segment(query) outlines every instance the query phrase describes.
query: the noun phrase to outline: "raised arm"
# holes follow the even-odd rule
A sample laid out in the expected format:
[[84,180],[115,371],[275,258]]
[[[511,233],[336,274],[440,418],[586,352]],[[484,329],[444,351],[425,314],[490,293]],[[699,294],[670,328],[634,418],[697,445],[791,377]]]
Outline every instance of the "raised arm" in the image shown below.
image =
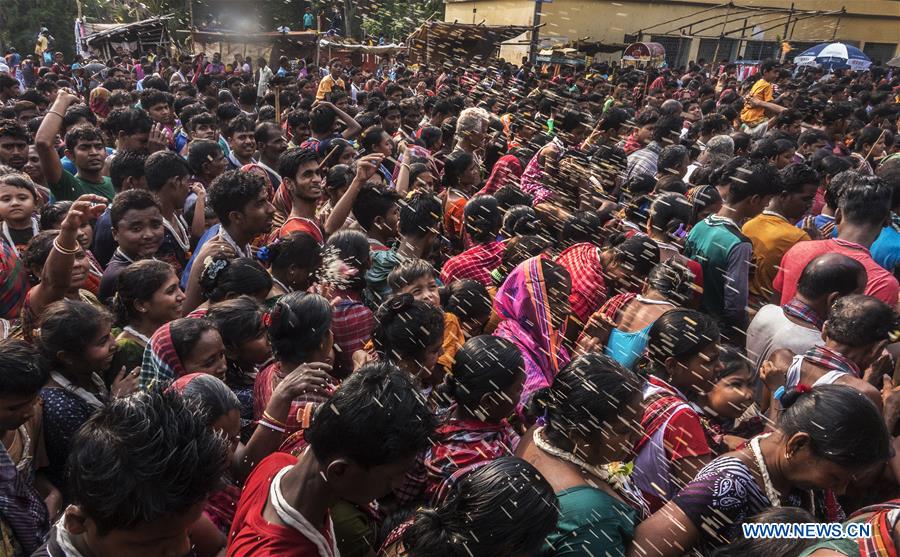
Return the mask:
[[107,201],[104,197],[91,194],[87,194],[80,197],[75,201],[62,222],[59,235],[55,239],[49,254],[41,270],[40,283],[33,288],[30,295],[30,308],[35,315],[40,315],[42,310],[51,303],[63,299],[70,288],[72,271],[76,258],[85,256],[77,240],[78,231],[83,224],[91,219],[95,219],[105,210]]
[[59,90],[57,97],[45,115],[35,136],[35,144],[43,172],[48,184],[56,184],[62,176],[63,170],[59,157],[54,147],[55,140],[62,127],[62,122],[66,111],[69,106],[78,101],[77,94],[66,88]]
[[383,154],[378,153],[365,156],[357,161],[357,167],[356,176],[346,192],[338,201],[328,217],[324,225],[324,229],[326,236],[330,235],[339,230],[346,220],[350,213],[354,202],[359,192],[363,186],[377,171],[384,157]]
[[338,118],[346,125],[346,129],[342,132],[342,137],[349,140],[357,136],[362,131],[362,127],[348,114],[336,106],[329,102],[319,102],[318,105],[327,105],[334,109]]

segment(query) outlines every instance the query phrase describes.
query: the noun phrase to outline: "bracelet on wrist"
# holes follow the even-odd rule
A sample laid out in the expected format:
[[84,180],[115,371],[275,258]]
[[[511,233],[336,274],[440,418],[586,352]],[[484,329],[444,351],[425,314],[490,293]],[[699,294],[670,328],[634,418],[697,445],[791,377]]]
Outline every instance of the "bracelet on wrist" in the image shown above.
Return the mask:
[[65,255],[74,255],[80,252],[80,246],[73,248],[66,248],[60,244],[59,237],[58,235],[53,242],[53,248],[59,252]]
[[265,420],[271,423],[279,426],[283,428],[288,428],[286,423],[271,416],[265,409],[261,417]]
[[281,427],[262,419],[258,420],[257,424],[266,428],[282,434],[286,433],[286,428]]

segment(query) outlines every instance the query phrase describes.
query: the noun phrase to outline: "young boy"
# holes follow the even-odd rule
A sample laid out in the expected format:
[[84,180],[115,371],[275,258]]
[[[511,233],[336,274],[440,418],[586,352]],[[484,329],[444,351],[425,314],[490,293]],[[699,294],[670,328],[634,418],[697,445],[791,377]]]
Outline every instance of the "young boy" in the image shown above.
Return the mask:
[[[421,259],[406,259],[390,272],[388,279],[388,284],[393,294],[410,294],[417,300],[428,303],[442,310],[439,287],[436,279],[434,267],[429,263]],[[444,312],[444,324],[443,353],[438,359],[438,365],[443,366],[445,372],[450,370],[454,362],[456,352],[465,342],[459,319],[455,314]]]
[[398,229],[400,210],[399,206],[400,196],[395,191],[377,187],[367,187],[360,191],[353,203],[353,215],[358,223],[366,231],[371,251],[382,251],[389,250],[399,233]]
[[[121,192],[133,189],[146,189],[145,166],[147,155],[144,151],[119,151],[111,160],[109,167],[110,178],[116,191]],[[109,209],[107,209],[96,222],[93,231],[92,253],[99,263],[105,267],[113,255],[117,246],[113,235]]]
[[[35,348],[24,341],[7,339],[0,341],[0,442],[0,502],[3,506],[3,512],[0,516],[0,532],[9,535],[14,548],[18,548],[28,556],[42,544],[50,527],[48,520],[60,511],[61,494],[39,475],[35,477],[36,468],[46,461],[41,434],[40,389],[49,380],[49,370],[43,366]],[[30,463],[20,470],[18,466],[30,459]],[[14,550],[12,555],[20,555]]]
[[115,294],[118,277],[122,270],[135,261],[152,257],[157,254],[163,242],[165,230],[160,205],[155,196],[146,190],[129,190],[118,195],[110,207],[110,216],[114,238],[118,246],[103,274],[100,285],[99,298],[106,301]]
[[45,177],[52,192],[57,200],[74,200],[85,194],[95,194],[104,197],[110,202],[116,195],[110,178],[102,175],[106,154],[103,135],[98,128],[87,126],[77,127],[69,131],[65,136],[66,156],[73,160],[78,171],[74,176],[63,169],[60,159],[54,148],[66,109],[72,104],[78,101],[78,96],[65,89],[60,89],[52,107],[44,117],[35,137],[35,142]]
[[196,201],[199,211],[194,223],[186,223],[182,214],[188,196],[191,191],[188,185],[189,172],[188,164],[181,157],[170,151],[160,151],[149,156],[145,164],[145,172],[148,190],[156,195],[159,202],[165,229],[165,236],[161,246],[157,253],[158,258],[171,264],[179,275],[187,264],[191,246],[205,233],[203,213],[205,209],[205,190],[196,187]]
[[774,196],[781,191],[781,180],[774,165],[762,162],[749,162],[735,171],[729,182],[730,187],[722,207],[717,214],[711,215],[693,227],[686,240],[685,255],[697,261],[703,267],[704,285],[702,304],[703,310],[718,319],[722,325],[722,332],[731,339],[739,341],[747,324],[748,283],[753,246],[751,242],[740,230],[743,223],[760,214]]
[[404,259],[428,259],[439,238],[438,230],[442,217],[442,208],[440,200],[432,194],[424,192],[416,192],[412,196],[400,203],[398,226],[400,237],[399,245],[387,250],[371,250],[372,265],[366,274],[367,289],[366,297],[373,305],[379,305],[392,291],[387,281],[389,273]]
[[182,397],[172,392],[154,391],[114,400],[97,412],[81,428],[74,440],[68,462],[70,467],[69,490],[72,499],[61,520],[51,530],[47,543],[33,554],[37,557],[86,557],[188,555],[191,549],[190,529],[201,515],[208,495],[217,488],[228,465],[227,441],[204,423]]
[[229,167],[232,170],[236,170],[247,164],[257,163],[253,156],[256,150],[255,123],[251,118],[243,115],[239,115],[228,122],[223,129],[224,136],[228,143],[229,151],[228,155]]
[[38,220],[35,216],[35,209],[37,201],[37,192],[34,184],[25,174],[8,174],[0,177],[0,229],[5,240],[19,253],[23,252],[28,243],[39,231]]
[[262,460],[245,483],[229,537],[228,557],[270,556],[295,557],[315,557],[338,554],[330,508],[341,499],[364,508],[374,499],[386,495],[403,480],[419,452],[429,446],[429,438],[435,429],[435,419],[422,400],[409,377],[393,365],[386,363],[375,363],[364,366],[349,377],[325,404],[319,407],[303,435],[309,446],[298,458],[285,453],[276,453]]

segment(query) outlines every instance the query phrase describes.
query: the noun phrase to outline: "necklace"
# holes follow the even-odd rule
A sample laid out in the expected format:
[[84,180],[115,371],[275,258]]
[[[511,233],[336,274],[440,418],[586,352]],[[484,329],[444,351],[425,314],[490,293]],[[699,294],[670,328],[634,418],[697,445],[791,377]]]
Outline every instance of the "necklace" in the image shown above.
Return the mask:
[[[773,506],[778,507],[783,506],[778,492],[772,483],[764,460],[760,446],[760,440],[769,436],[771,434],[767,434],[752,438],[748,444],[750,447],[757,465],[760,471],[763,482],[767,498],[769,499]],[[810,512],[815,516],[816,514],[815,493],[811,490],[809,491],[810,503]]]
[[[0,226],[2,226],[2,233],[4,237],[7,241],[9,245],[17,256],[20,255],[15,243],[12,239],[9,229],[8,223],[4,220]],[[33,216],[31,220],[32,230],[32,237],[36,236],[39,232],[39,226],[35,218]]]
[[303,535],[315,545],[321,557],[340,557],[335,541],[333,526],[329,516],[326,522],[326,526],[329,530],[331,540],[326,539],[303,515],[289,504],[284,497],[281,487],[282,479],[293,466],[287,466],[278,472],[271,482],[269,493],[269,499],[280,520]]
[[145,346],[149,345],[151,341],[150,337],[147,336],[141,333],[131,326],[129,325],[123,328],[123,332],[127,332],[134,337],[142,341],[145,345]]
[[[75,385],[66,378],[56,371],[52,371],[51,378],[62,388],[68,391],[95,409],[99,409],[105,406],[105,402],[95,394],[81,387]],[[91,380],[98,392],[103,398],[107,398],[108,394],[107,390],[103,381],[96,373],[91,373]]]
[[551,445],[542,435],[544,425],[535,429],[533,435],[533,440],[536,446],[542,451],[561,460],[568,462],[588,472],[608,485],[627,502],[641,512],[645,516],[649,516],[649,510],[643,497],[635,486],[631,482],[629,477],[632,467],[621,462],[611,463],[601,466],[592,465],[572,453]]
[[181,249],[185,252],[189,251],[190,245],[190,238],[187,231],[187,225],[182,216],[176,213],[174,216],[175,225],[173,226],[172,222],[165,218],[163,220],[164,226],[172,235]]
[[768,210],[765,210],[761,213],[764,215],[776,217],[786,222],[790,222],[784,216],[776,212]]

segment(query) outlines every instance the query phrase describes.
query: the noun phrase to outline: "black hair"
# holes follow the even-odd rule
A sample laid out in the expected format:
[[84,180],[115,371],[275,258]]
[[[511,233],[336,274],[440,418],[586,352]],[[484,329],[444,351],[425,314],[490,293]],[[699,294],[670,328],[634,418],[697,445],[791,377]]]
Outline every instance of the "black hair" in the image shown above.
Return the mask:
[[29,192],[34,200],[39,199],[36,186],[35,184],[29,176],[23,172],[18,172],[4,173],[0,172],[0,184],[8,185],[17,188],[25,190]]
[[809,166],[805,164],[790,164],[781,170],[780,174],[782,186],[782,191],[787,194],[793,194],[802,192],[804,186],[812,184],[817,186],[819,182],[819,174]]
[[302,292],[293,292],[280,297],[271,309],[271,321],[268,333],[275,357],[282,361],[295,362],[305,362],[317,351],[331,330],[332,309],[327,299],[319,295]]
[[865,267],[858,261],[845,255],[836,253],[827,253],[819,256],[810,261],[803,270],[797,283],[797,292],[811,300],[815,300],[834,292],[842,296],[853,293],[859,286],[859,275],[866,276]]
[[17,139],[26,143],[30,143],[30,137],[27,129],[15,119],[5,119],[0,121],[0,137],[7,138]]
[[422,259],[412,258],[407,258],[402,261],[390,271],[386,282],[394,294],[422,277],[435,277],[435,270],[431,263]]
[[511,456],[500,458],[464,475],[454,486],[452,494],[437,508],[424,508],[417,511],[412,523],[403,534],[402,541],[404,550],[409,557],[469,557],[474,556],[508,557],[537,554],[549,534],[555,529],[558,518],[558,500],[551,485],[532,465],[523,460]]
[[647,352],[642,363],[646,365],[647,371],[664,379],[668,377],[664,362],[671,357],[682,359],[693,357],[700,353],[708,346],[719,342],[720,334],[716,321],[707,314],[692,309],[674,309],[665,313],[654,322],[649,331],[648,336]]
[[681,131],[683,123],[681,116],[668,115],[662,116],[657,120],[652,136],[655,141],[662,143],[667,139],[672,143],[676,143],[678,135]]
[[610,220],[610,218],[605,219],[598,212],[591,210],[578,210],[564,223],[561,238],[564,243],[573,244],[585,242],[596,242],[604,236],[603,231],[604,224]]
[[117,228],[119,223],[128,211],[135,210],[142,210],[154,207],[160,210],[160,205],[158,199],[153,194],[146,190],[138,189],[132,189],[116,195],[110,207],[110,219],[113,229]]
[[233,118],[225,124],[223,131],[223,136],[227,138],[232,138],[235,133],[244,132],[255,132],[256,122],[251,118],[241,113]]
[[219,332],[226,347],[235,348],[260,336],[265,330],[263,319],[265,312],[264,306],[250,296],[243,295],[236,298],[211,305],[205,317],[214,325]]
[[[217,105],[215,113],[220,124],[229,122],[242,114],[242,109],[235,103],[224,103]],[[254,131],[251,129],[243,129],[240,131]],[[255,100],[255,91],[254,93],[254,102]],[[253,121],[248,118],[249,121]]]
[[627,238],[621,235],[611,237],[607,247],[612,250],[616,261],[626,269],[633,277],[642,277],[647,276],[651,269],[659,263],[660,257],[660,252],[658,244],[647,236],[637,235]]
[[498,200],[498,206],[502,213],[506,213],[511,208],[515,206],[532,206],[533,197],[522,191],[516,184],[509,183],[496,190],[493,195]]
[[268,264],[275,270],[285,270],[292,265],[299,267],[312,273],[321,266],[323,257],[322,249],[317,240],[305,232],[295,231],[267,246],[264,252],[259,252],[257,256],[260,260]]
[[261,121],[256,127],[254,133],[254,138],[257,143],[265,143],[269,141],[270,137],[277,134],[280,135],[281,133],[280,127],[276,123],[268,121]]
[[240,401],[228,385],[217,377],[207,374],[198,374],[186,383],[178,392],[194,411],[198,413],[206,427],[210,428],[219,418],[233,411],[238,411],[242,408]]
[[222,475],[228,467],[228,449],[224,438],[207,426],[203,419],[176,393],[152,390],[113,400],[95,413],[80,429],[73,439],[68,460],[68,486],[72,501],[96,526],[100,536],[115,530],[128,530],[176,513],[183,513],[206,498],[219,484]]
[[109,134],[115,139],[121,131],[126,135],[131,135],[139,133],[149,133],[153,124],[151,119],[146,111],[140,108],[122,108],[111,111],[103,125]]
[[674,144],[664,147],[659,156],[657,165],[659,173],[671,172],[679,166],[688,158],[689,152],[687,148],[681,145]]
[[442,182],[444,188],[456,187],[459,183],[460,178],[473,163],[475,159],[472,155],[460,150],[452,153],[446,157]]
[[539,235],[523,235],[512,239],[507,244],[502,257],[500,266],[497,271],[499,283],[495,280],[496,285],[499,286],[506,278],[519,264],[548,250],[553,246],[552,242],[547,237]]
[[[168,93],[169,87],[165,79],[155,75],[146,76],[141,82],[145,92],[149,90],[155,90]],[[169,95],[170,99],[173,96]]]
[[400,210],[399,225],[399,231],[401,235],[420,238],[437,229],[442,219],[442,204],[436,196],[428,192],[418,191],[399,203]]
[[408,375],[389,363],[373,363],[364,366],[346,379],[328,401],[318,407],[304,436],[317,460],[324,464],[336,458],[344,457],[367,469],[396,462],[414,455],[428,447],[430,438],[436,426],[436,419],[420,396]]
[[27,396],[37,394],[49,379],[49,370],[33,345],[22,340],[7,338],[0,341],[0,396],[16,395]]
[[253,172],[242,172],[233,170],[225,172],[214,180],[209,189],[207,199],[207,203],[212,207],[223,226],[230,225],[230,212],[243,212],[247,205],[257,200],[266,187],[265,178]]
[[365,285],[365,279],[364,274],[370,258],[370,248],[367,236],[359,231],[350,229],[343,229],[330,236],[326,242],[326,249],[335,250],[335,254],[347,265],[357,271],[349,280],[348,288],[352,290],[361,290]]
[[111,322],[111,316],[105,309],[80,301],[65,299],[51,304],[44,309],[40,317],[38,339],[37,345],[41,355],[50,368],[55,368],[61,364],[58,358],[58,353],[83,354],[95,338],[101,327]]
[[384,134],[386,133],[382,127],[378,126],[373,126],[366,129],[363,133],[360,142],[361,146],[365,152],[370,153],[374,152],[374,147],[380,142]]
[[630,197],[637,197],[649,194],[653,191],[656,185],[656,180],[654,176],[647,174],[632,175],[624,184],[623,187],[624,191],[628,193]]
[[694,282],[696,278],[694,274],[686,265],[686,260],[679,256],[675,256],[655,266],[647,276],[647,285],[659,292],[669,301],[678,306],[686,305],[693,297],[695,287]]
[[427,348],[442,340],[444,331],[444,316],[441,310],[428,303],[416,300],[409,294],[398,294],[388,299],[380,306],[375,314],[376,325],[371,337],[376,351],[382,359],[388,361],[417,360],[421,361]]
[[204,105],[198,105],[202,111],[189,117],[185,126],[188,131],[195,132],[200,125],[213,126],[218,126],[218,121],[216,116],[206,111]]
[[684,195],[672,192],[666,192],[657,196],[650,205],[649,213],[650,223],[653,229],[665,234],[667,238],[674,238],[679,231],[686,232],[690,226],[693,210],[692,204]]
[[876,298],[859,294],[851,294],[837,299],[829,309],[828,318],[823,331],[831,339],[852,347],[861,347],[890,339],[891,334],[900,329],[900,319],[890,306]]
[[[28,243],[24,252],[20,256],[21,260],[29,270],[39,269],[43,267],[50,252],[53,248],[54,239],[59,235],[59,229],[43,230],[32,238]],[[70,202],[56,202],[59,203],[72,203]],[[62,218],[66,215],[64,212]]]
[[801,146],[810,145],[819,141],[824,142],[828,139],[827,138],[824,133],[819,130],[807,129],[800,133],[798,140],[798,145]]
[[116,324],[122,327],[126,326],[134,319],[138,318],[140,314],[135,306],[135,302],[141,301],[145,302],[151,300],[156,292],[165,285],[168,279],[175,274],[174,268],[166,262],[151,259],[134,262],[123,269],[117,279],[116,294],[113,299],[112,308],[116,318]]
[[836,384],[816,386],[806,392],[791,388],[780,398],[783,410],[778,426],[784,436],[789,438],[798,433],[806,433],[809,437],[810,450],[815,455],[839,465],[856,469],[889,459],[892,453],[890,436],[881,413],[865,394],[849,386]]
[[434,126],[424,126],[419,133],[418,141],[427,149],[432,150],[436,147],[438,143],[442,141],[443,135],[441,128]]
[[466,204],[464,210],[466,231],[474,242],[486,242],[495,240],[500,229],[502,216],[497,200],[492,195],[478,195],[469,200]]
[[841,212],[843,220],[852,224],[875,226],[881,227],[889,216],[891,207],[892,188],[880,177],[854,174],[848,180],[846,184],[841,190],[838,206]]
[[109,171],[110,179],[116,192],[121,192],[124,180],[129,177],[138,179],[145,175],[145,164],[148,157],[147,153],[138,151],[119,151],[111,159]]
[[564,450],[570,450],[574,444],[573,435],[579,434],[586,438],[616,422],[622,414],[623,408],[641,394],[642,382],[637,375],[609,357],[598,353],[589,353],[574,359],[565,366],[554,379],[552,385],[534,393],[529,404],[529,414],[545,417],[544,435],[551,444]]
[[853,150],[864,155],[868,155],[866,147],[870,148],[874,146],[882,135],[889,133],[879,128],[870,126],[866,126],[861,129],[854,143]]
[[353,204],[352,210],[354,217],[360,225],[366,230],[370,230],[373,226],[377,217],[385,217],[392,207],[398,204],[401,198],[397,192],[386,188],[376,187],[365,187],[360,190]]
[[478,281],[465,279],[461,280],[455,280],[443,289],[442,296],[442,305],[445,311],[454,314],[461,320],[482,318],[490,316],[492,309],[492,301],[485,285]]
[[533,208],[529,205],[518,205],[510,207],[505,213],[501,230],[504,236],[508,238],[530,235],[538,235],[541,231],[540,220]]
[[145,173],[148,189],[152,192],[157,192],[161,190],[170,179],[178,177],[185,177],[191,174],[187,163],[184,158],[171,151],[163,150],[154,153],[148,156],[145,163]]
[[153,89],[146,89],[141,92],[140,98],[141,108],[148,111],[152,107],[161,104],[165,104],[171,107],[174,100],[173,96],[167,92]]
[[[309,125],[309,111],[298,109],[290,112],[287,116],[287,127],[292,130],[297,127],[303,124]],[[255,96],[255,88],[254,90],[254,98]]]
[[217,141],[211,140],[194,140],[189,143],[187,162],[192,172],[196,175],[202,174],[203,170],[203,165],[213,161],[218,154],[224,154],[221,147]]
[[737,203],[756,195],[763,197],[776,195],[782,191],[781,178],[776,167],[770,163],[750,160],[736,169],[729,177],[730,186],[727,196],[728,203]]
[[74,151],[77,145],[83,141],[97,141],[104,143],[105,141],[102,132],[96,127],[88,125],[78,126],[67,132],[65,136],[65,141],[66,149],[70,151]]
[[509,340],[490,335],[481,335],[469,339],[456,353],[451,373],[446,376],[448,395],[461,406],[472,412],[476,412],[484,394],[499,392],[511,385],[525,370],[524,358],[518,348]]
[[355,174],[349,165],[342,164],[335,164],[330,167],[325,177],[325,187],[327,190],[334,191],[347,187],[351,184]]
[[334,108],[326,105],[320,105],[313,108],[309,111],[309,123],[311,132],[315,134],[325,134],[332,130],[337,119],[337,113]]
[[97,126],[97,118],[87,105],[77,104],[69,107],[66,111],[62,123],[62,129],[65,130],[78,123],[84,118],[91,125]]
[[181,318],[169,322],[169,329],[173,347],[179,359],[183,360],[188,357],[199,342],[205,332],[212,331],[216,331],[215,327],[211,322],[204,319],[186,318]]
[[254,295],[264,291],[268,293],[273,284],[271,276],[259,263],[250,258],[241,257],[233,259],[229,259],[223,256],[215,256],[202,270],[199,281],[204,297],[212,303],[220,302],[230,296],[239,295]]
[[280,175],[286,178],[295,179],[298,171],[302,165],[313,163],[318,164],[318,156],[315,149],[297,148],[285,150],[279,157],[278,164],[278,171]]
[[729,344],[720,344],[719,359],[722,365],[721,369],[716,376],[716,381],[720,380],[743,371],[748,371],[752,374],[753,368],[747,356],[738,348]]
[[[745,538],[730,541],[728,545],[719,547],[712,553],[712,557],[794,557],[817,542],[815,539],[793,538]],[[746,521],[750,523],[813,523],[819,521],[813,515],[804,509],[797,507],[769,507]]]

